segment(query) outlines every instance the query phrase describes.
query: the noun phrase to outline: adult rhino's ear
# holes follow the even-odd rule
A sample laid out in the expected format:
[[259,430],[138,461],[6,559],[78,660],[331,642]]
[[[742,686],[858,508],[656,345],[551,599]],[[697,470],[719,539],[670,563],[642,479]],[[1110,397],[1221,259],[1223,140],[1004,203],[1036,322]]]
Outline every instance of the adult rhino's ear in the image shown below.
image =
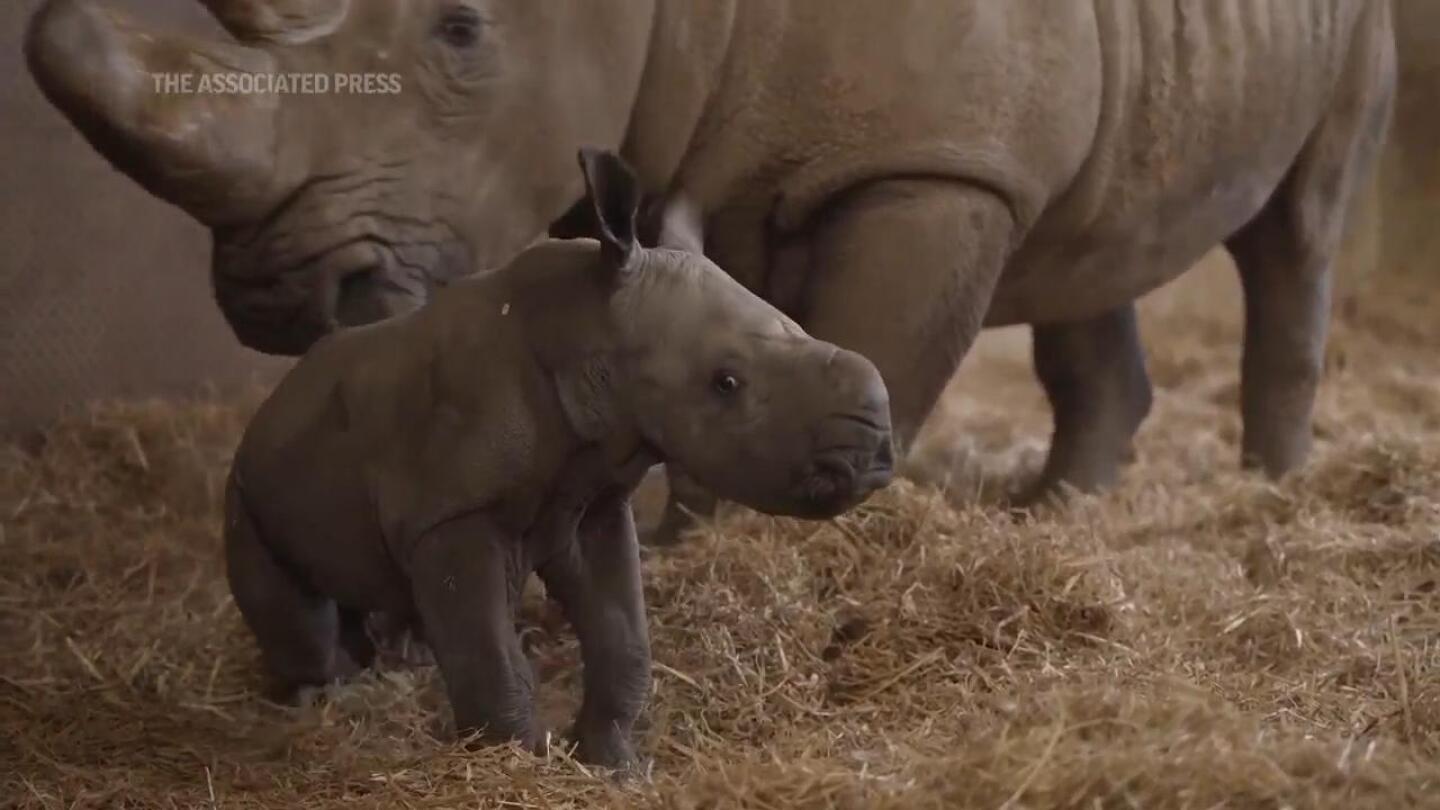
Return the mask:
[[579,151],[579,160],[585,179],[588,198],[593,208],[603,255],[607,263],[617,269],[627,267],[638,251],[639,245],[636,234],[636,221],[641,198],[639,183],[633,171],[618,155],[608,151],[586,148]]

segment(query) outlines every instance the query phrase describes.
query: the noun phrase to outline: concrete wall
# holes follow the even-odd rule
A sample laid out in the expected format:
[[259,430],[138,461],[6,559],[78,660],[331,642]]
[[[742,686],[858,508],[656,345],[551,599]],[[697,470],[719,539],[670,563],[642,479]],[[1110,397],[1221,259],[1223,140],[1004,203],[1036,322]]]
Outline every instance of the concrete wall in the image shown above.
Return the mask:
[[1440,0],[1395,0],[1400,68],[1400,86],[1392,139],[1381,169],[1384,265],[1387,270],[1427,274],[1440,286]]
[[1433,279],[1440,286],[1440,161],[1440,0],[1394,0],[1399,68],[1399,81],[1394,118],[1387,146],[1371,183],[1365,188],[1355,207],[1340,267],[1339,289],[1342,299],[1365,295],[1377,273]]
[[[186,394],[212,383],[229,387],[275,370],[275,364],[239,347],[218,313],[209,288],[209,236],[203,228],[111,169],[42,98],[28,74],[21,50],[24,29],[39,0],[0,1],[0,433],[28,428],[53,420],[58,413],[96,398]],[[202,6],[193,0],[130,0],[116,3],[181,28],[209,28]]]

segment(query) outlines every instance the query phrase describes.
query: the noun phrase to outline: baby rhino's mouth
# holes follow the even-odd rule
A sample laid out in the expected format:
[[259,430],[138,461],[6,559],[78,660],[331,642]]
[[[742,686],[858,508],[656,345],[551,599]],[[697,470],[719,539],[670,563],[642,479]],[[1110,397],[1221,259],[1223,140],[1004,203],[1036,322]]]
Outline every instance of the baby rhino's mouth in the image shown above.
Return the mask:
[[817,453],[806,467],[796,491],[797,500],[801,507],[801,517],[823,519],[836,516],[864,501],[872,493],[888,485],[893,479],[893,453],[888,432],[872,447],[830,448]]

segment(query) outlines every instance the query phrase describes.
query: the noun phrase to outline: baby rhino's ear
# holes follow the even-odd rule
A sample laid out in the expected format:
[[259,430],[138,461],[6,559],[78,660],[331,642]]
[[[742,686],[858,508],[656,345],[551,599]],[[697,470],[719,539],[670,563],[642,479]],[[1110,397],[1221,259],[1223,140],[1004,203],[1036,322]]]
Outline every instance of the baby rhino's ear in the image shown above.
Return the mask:
[[589,200],[594,207],[604,259],[615,269],[625,269],[638,251],[639,246],[636,235],[636,222],[641,196],[638,180],[628,165],[617,155],[608,151],[585,148],[579,151],[579,161],[585,178]]

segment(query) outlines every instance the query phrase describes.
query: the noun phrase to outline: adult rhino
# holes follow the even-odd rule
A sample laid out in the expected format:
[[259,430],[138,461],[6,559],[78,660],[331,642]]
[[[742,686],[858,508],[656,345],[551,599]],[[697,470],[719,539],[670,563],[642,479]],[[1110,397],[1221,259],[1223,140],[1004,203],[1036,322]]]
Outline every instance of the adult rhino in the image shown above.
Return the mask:
[[[982,325],[1034,324],[1035,365],[1055,410],[1055,435],[1040,487],[1097,488],[1113,480],[1152,401],[1132,301],[1180,274],[1217,243],[1232,250],[1244,280],[1246,318],[1242,392],[1244,459],[1278,476],[1305,459],[1327,320],[1330,271],[1352,190],[1369,170],[1389,121],[1394,78],[1394,44],[1388,0],[893,0],[883,3],[818,0],[622,0],[566,3],[513,0],[203,0],[238,42],[203,41],[154,33],[90,0],[49,0],[37,15],[27,44],[32,69],[49,96],[120,170],[213,227],[215,295],[242,342],[270,353],[299,353],[334,325],[368,321],[422,304],[430,290],[476,267],[497,266],[532,240],[582,196],[572,157],[581,144],[620,149],[648,187],[672,202],[666,233],[703,249],[736,278],[796,317],[811,334],[864,353],[879,367],[890,390],[897,440],[912,439]],[[152,72],[397,73],[404,91],[395,95],[178,96],[157,93]]]

